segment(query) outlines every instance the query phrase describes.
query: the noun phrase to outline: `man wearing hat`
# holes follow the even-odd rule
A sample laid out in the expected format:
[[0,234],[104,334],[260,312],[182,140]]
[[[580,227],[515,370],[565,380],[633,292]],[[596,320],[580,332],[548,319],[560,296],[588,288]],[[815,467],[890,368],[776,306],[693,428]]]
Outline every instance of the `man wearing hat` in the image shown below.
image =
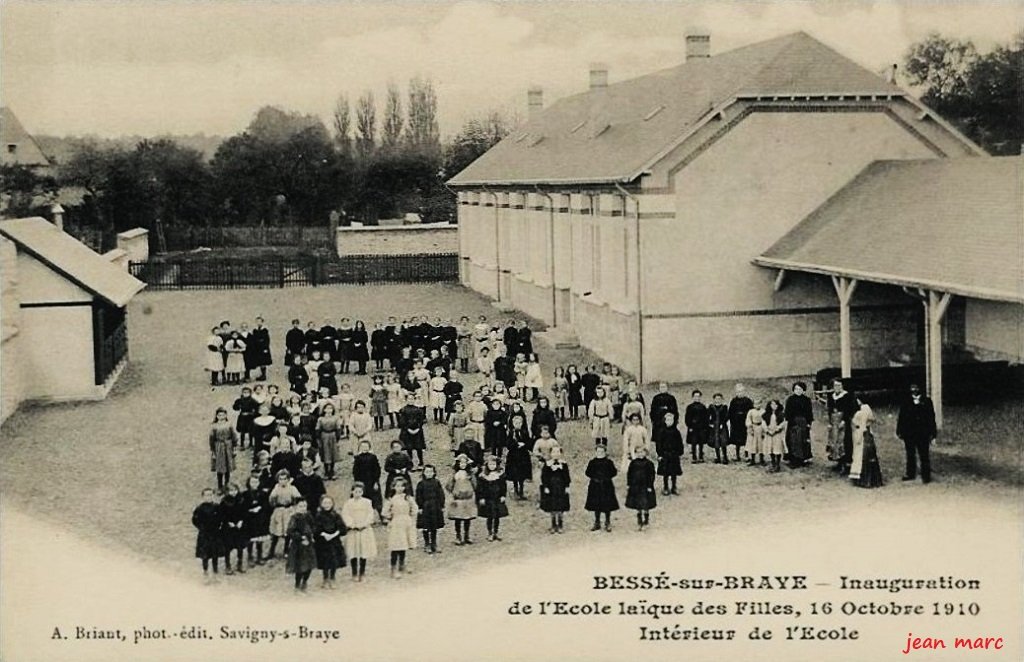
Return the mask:
[[919,385],[913,382],[910,386],[910,396],[901,407],[898,416],[896,435],[904,442],[906,454],[906,470],[902,480],[907,481],[915,480],[917,473],[917,459],[920,458],[920,465],[922,482],[926,484],[931,482],[930,443],[936,437],[937,431],[934,408],[932,400],[921,393]]

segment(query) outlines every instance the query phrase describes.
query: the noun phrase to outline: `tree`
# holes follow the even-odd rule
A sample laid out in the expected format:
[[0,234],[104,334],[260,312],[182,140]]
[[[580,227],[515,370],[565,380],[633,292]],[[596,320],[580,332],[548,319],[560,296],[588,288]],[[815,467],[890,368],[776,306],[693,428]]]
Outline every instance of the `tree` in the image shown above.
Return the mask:
[[18,164],[0,165],[0,216],[13,218],[47,214],[50,200],[54,200],[59,187],[54,177],[36,170],[34,167]]
[[401,137],[403,126],[402,106],[399,89],[394,83],[388,83],[382,133],[382,144],[385,149],[392,151],[398,147]]
[[258,139],[273,143],[282,143],[298,133],[310,128],[323,131],[326,136],[326,129],[319,117],[285,110],[275,106],[265,106],[259,109],[247,129],[248,133]]
[[347,157],[351,156],[352,150],[350,107],[348,97],[344,94],[340,94],[336,102],[333,117],[333,126],[335,133],[335,142],[339,152],[342,156]]
[[988,54],[979,54],[971,40],[952,39],[933,33],[920,42],[912,45],[904,57],[905,75],[912,86],[920,89],[922,101],[991,153],[1006,155],[1019,153],[1024,136],[1024,90],[1020,87],[1024,74],[1024,33],[1019,33],[1012,44],[998,46]]
[[356,105],[356,135],[355,140],[357,153],[361,158],[365,159],[372,155],[376,147],[376,110],[373,92],[368,90],[361,95]]
[[409,97],[407,131],[408,143],[415,149],[439,155],[440,151],[440,142],[437,115],[437,98],[431,81],[417,76],[410,80],[408,92]]
[[444,168],[448,176],[454,176],[509,134],[511,130],[510,121],[497,111],[493,111],[483,118],[475,118],[467,121],[445,150]]

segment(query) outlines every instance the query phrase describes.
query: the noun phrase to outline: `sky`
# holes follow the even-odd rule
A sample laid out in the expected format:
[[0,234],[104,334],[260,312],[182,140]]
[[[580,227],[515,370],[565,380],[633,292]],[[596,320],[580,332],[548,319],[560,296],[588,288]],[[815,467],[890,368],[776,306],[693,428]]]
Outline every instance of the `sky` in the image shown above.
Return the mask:
[[411,76],[431,78],[438,93],[441,134],[453,135],[466,120],[496,109],[525,114],[527,88],[543,86],[545,102],[586,90],[589,63],[606,62],[613,82],[677,64],[684,60],[684,36],[690,27],[710,31],[712,54],[801,29],[876,72],[901,59],[910,44],[933,32],[972,39],[983,51],[1010,40],[1022,25],[1022,2],[754,2],[441,2],[187,2],[179,0],[120,2],[4,0],[0,8],[0,96],[31,133],[60,135],[191,134],[232,135],[243,130],[259,107],[269,104],[321,116],[327,124],[339,93],[353,100],[368,88],[381,100],[389,80],[404,91]]

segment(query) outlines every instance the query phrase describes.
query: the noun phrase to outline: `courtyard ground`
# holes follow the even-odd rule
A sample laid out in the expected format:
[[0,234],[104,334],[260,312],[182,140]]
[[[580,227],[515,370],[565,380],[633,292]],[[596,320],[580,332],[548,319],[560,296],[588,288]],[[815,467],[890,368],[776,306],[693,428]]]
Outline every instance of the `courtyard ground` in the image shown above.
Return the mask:
[[[129,554],[164,571],[202,581],[193,555],[194,533],[189,517],[203,487],[211,485],[206,434],[215,407],[231,405],[238,387],[211,387],[201,367],[208,329],[224,318],[236,323],[262,315],[271,331],[275,359],[270,381],[284,384],[283,339],[289,320],[362,319],[368,322],[414,315],[507,319],[483,298],[457,285],[383,285],[261,290],[143,293],[131,303],[130,314],[131,363],[110,396],[103,402],[23,407],[6,422],[0,432],[0,493],[6,503],[41,520]],[[858,490],[835,476],[824,459],[823,430],[814,426],[814,464],[806,469],[773,475],[740,464],[684,466],[681,497],[660,498],[647,538],[666,530],[688,530],[711,536],[718,525],[768,527],[778,519],[798,519],[809,536],[820,529],[815,522],[835,511],[868,512],[891,505],[921,513],[922,518],[943,516],[938,503],[961,497],[1006,505],[1018,502],[1023,484],[1021,432],[1024,404],[1009,398],[983,406],[946,407],[947,427],[933,451],[936,481],[929,486],[899,481],[903,468],[902,444],[894,438],[895,410],[881,407],[876,431],[886,485],[878,490]],[[548,535],[548,519],[532,502],[511,503],[511,516],[503,522],[501,543],[486,543],[483,521],[474,522],[475,546],[452,547],[450,529],[439,536],[443,554],[435,556],[412,552],[408,584],[526,556],[539,556],[588,544],[599,554],[613,554],[614,545],[636,538],[630,511],[619,511],[611,533],[589,531],[591,519],[582,509],[586,488],[583,470],[592,450],[585,422],[572,422],[560,427],[558,436],[566,451],[574,480],[566,535]],[[291,588],[280,563],[221,580],[239,588],[287,592]],[[449,478],[450,455],[444,428],[429,426],[427,461],[439,465],[442,480]],[[581,350],[555,351],[538,346],[546,378],[556,365],[595,359]],[[760,396],[785,397],[792,378],[746,381],[749,390]],[[732,382],[676,384],[672,390],[683,404],[692,386],[731,394]],[[338,468],[343,480],[328,484],[328,491],[341,500],[350,486],[350,458]],[[375,433],[374,449],[383,458],[393,432]],[[368,391],[369,378],[349,376],[356,394]],[[372,577],[386,574],[386,553],[369,568]],[[610,456],[617,459],[621,447],[613,436]],[[616,480],[621,500],[625,477]],[[386,583],[369,582],[367,591]]]

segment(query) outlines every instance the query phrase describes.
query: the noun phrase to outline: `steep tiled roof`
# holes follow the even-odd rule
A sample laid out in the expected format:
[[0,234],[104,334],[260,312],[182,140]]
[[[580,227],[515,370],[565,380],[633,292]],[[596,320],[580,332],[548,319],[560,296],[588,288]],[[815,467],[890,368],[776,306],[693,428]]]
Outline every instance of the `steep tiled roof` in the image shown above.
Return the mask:
[[19,250],[23,250],[86,290],[116,306],[124,306],[146,285],[43,218],[28,218],[0,221],[0,233],[17,244]]
[[6,107],[0,107],[0,162],[4,165],[12,165],[16,164],[32,166],[49,165],[48,160],[32,136],[28,134],[12,111]]
[[801,270],[938,290],[971,297],[1024,302],[1024,160],[1020,157],[967,157],[916,161],[878,161],[869,165],[853,180],[754,261],[763,266]]
[[648,165],[653,158],[692,127],[712,109],[738,96],[805,95],[823,94],[902,95],[898,88],[801,31],[719,54],[709,58],[696,58],[676,67],[561,99],[486,153],[450,180],[452,185],[519,183],[629,181]]

